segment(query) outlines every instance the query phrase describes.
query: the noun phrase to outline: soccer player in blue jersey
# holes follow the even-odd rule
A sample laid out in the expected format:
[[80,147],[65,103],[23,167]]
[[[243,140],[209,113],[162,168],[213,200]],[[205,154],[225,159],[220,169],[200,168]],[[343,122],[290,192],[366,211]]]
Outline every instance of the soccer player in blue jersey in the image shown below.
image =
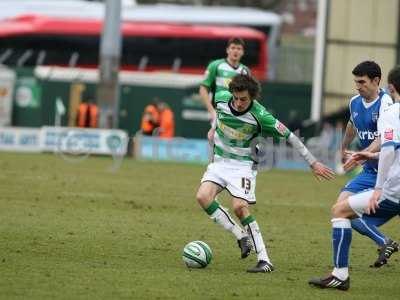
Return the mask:
[[[344,200],[335,204],[331,211],[333,216],[332,223],[333,228],[332,233],[334,268],[331,274],[322,278],[311,279],[308,284],[321,288],[331,288],[343,290],[348,290],[350,285],[349,272],[349,252],[352,236],[351,224],[350,220],[357,217],[363,218],[368,215],[369,221],[375,222],[380,225],[385,223],[395,216],[400,215],[400,187],[399,183],[400,175],[400,103],[400,65],[390,71],[388,76],[389,92],[396,103],[382,110],[378,122],[378,133],[380,137],[381,151],[377,154],[366,150],[352,155],[358,159],[375,158],[379,158],[379,163],[376,182],[373,189],[361,192],[350,196]],[[392,246],[387,246],[386,256],[389,256],[394,249]]]
[[[359,94],[351,98],[349,106],[350,114],[350,119],[347,125],[342,143],[342,154],[343,160],[347,159],[347,150],[353,139],[357,136],[362,148],[370,151],[375,146],[373,142],[377,136],[377,122],[382,110],[386,108],[393,103],[391,97],[378,87],[381,79],[381,69],[379,65],[372,61],[364,61],[357,65],[352,72],[357,90]],[[361,234],[367,236],[375,242],[379,248],[379,254],[377,259],[372,266],[379,267],[387,263],[388,257],[384,255],[388,248],[394,248],[397,252],[398,244],[386,236],[377,229],[381,224],[379,219],[364,216],[361,218],[353,219],[351,222],[352,228]],[[376,181],[378,164],[378,160],[367,160],[363,165],[362,172],[357,176],[346,184],[339,195],[337,202],[342,202],[352,195],[359,192],[373,188]]]

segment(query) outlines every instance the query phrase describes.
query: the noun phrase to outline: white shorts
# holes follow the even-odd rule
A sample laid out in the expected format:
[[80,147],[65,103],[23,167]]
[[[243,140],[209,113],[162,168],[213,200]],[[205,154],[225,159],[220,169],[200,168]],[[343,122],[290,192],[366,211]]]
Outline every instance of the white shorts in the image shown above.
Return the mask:
[[355,194],[349,196],[348,201],[349,205],[356,214],[360,217],[365,213],[365,210],[368,206],[369,201],[374,191],[373,189]]
[[240,198],[246,201],[250,204],[256,203],[255,191],[257,170],[252,170],[252,162],[243,162],[227,159],[220,159],[208,165],[207,169],[201,180],[202,183],[209,181],[215,183],[228,191],[233,197]]

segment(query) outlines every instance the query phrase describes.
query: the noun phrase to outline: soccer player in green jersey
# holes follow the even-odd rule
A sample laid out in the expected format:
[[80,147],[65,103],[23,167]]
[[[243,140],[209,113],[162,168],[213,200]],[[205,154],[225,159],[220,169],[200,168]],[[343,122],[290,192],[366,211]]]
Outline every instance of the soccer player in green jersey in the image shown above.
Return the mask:
[[[256,218],[250,213],[249,204],[256,203],[255,190],[257,172],[256,167],[256,140],[265,137],[284,138],[296,149],[309,164],[314,175],[319,179],[331,179],[334,175],[333,171],[321,163],[317,161],[300,140],[281,123],[270,114],[256,99],[260,91],[259,83],[249,75],[236,75],[229,84],[229,91],[221,91],[215,94],[216,116],[214,139],[214,161],[208,165],[207,170],[204,174],[196,196],[198,202],[210,217],[216,222],[235,235],[241,250],[241,257],[246,258],[251,252],[251,242],[257,255],[258,262],[255,267],[248,269],[248,272],[271,272],[274,268],[269,258]],[[214,199],[224,188],[232,195],[232,204],[235,215],[239,218],[243,227],[237,224],[227,211]]]
[[[227,91],[230,82],[233,77],[239,74],[250,74],[249,68],[239,62],[244,54],[245,42],[240,38],[232,38],[228,41],[226,50],[227,56],[226,58],[214,60],[209,64],[205,73],[205,77],[200,86],[199,91],[200,96],[203,102],[211,116],[211,121],[215,121],[215,110],[213,106],[213,103],[216,93],[220,91]],[[210,97],[210,92],[211,94],[211,100]]]

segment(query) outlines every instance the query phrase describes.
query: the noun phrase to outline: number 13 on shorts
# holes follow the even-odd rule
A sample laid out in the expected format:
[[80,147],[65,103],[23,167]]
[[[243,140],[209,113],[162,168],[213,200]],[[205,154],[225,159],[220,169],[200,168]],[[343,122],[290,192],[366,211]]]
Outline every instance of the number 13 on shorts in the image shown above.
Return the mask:
[[251,188],[251,180],[248,178],[242,177],[241,180],[241,185],[242,189],[244,189],[245,190],[245,194],[248,194],[250,192]]

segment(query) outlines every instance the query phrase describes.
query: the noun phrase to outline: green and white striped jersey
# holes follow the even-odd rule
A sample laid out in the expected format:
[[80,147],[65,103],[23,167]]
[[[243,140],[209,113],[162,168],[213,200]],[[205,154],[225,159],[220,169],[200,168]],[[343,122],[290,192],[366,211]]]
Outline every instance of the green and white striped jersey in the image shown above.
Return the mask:
[[241,64],[236,68],[232,66],[228,63],[226,59],[219,59],[213,61],[209,64],[205,73],[205,77],[201,84],[209,89],[212,94],[214,99],[217,92],[223,91],[227,91],[229,87],[230,82],[233,77],[239,74],[250,74],[250,70],[245,65]]
[[216,110],[217,116],[216,129],[214,137],[214,154],[221,157],[229,158],[241,161],[253,161],[251,154],[252,141],[258,137],[271,137],[276,138],[281,137],[287,139],[291,133],[289,129],[267,111],[258,101],[254,100],[247,110],[243,112],[237,112],[232,106],[232,94],[227,91],[220,91],[215,96]]

